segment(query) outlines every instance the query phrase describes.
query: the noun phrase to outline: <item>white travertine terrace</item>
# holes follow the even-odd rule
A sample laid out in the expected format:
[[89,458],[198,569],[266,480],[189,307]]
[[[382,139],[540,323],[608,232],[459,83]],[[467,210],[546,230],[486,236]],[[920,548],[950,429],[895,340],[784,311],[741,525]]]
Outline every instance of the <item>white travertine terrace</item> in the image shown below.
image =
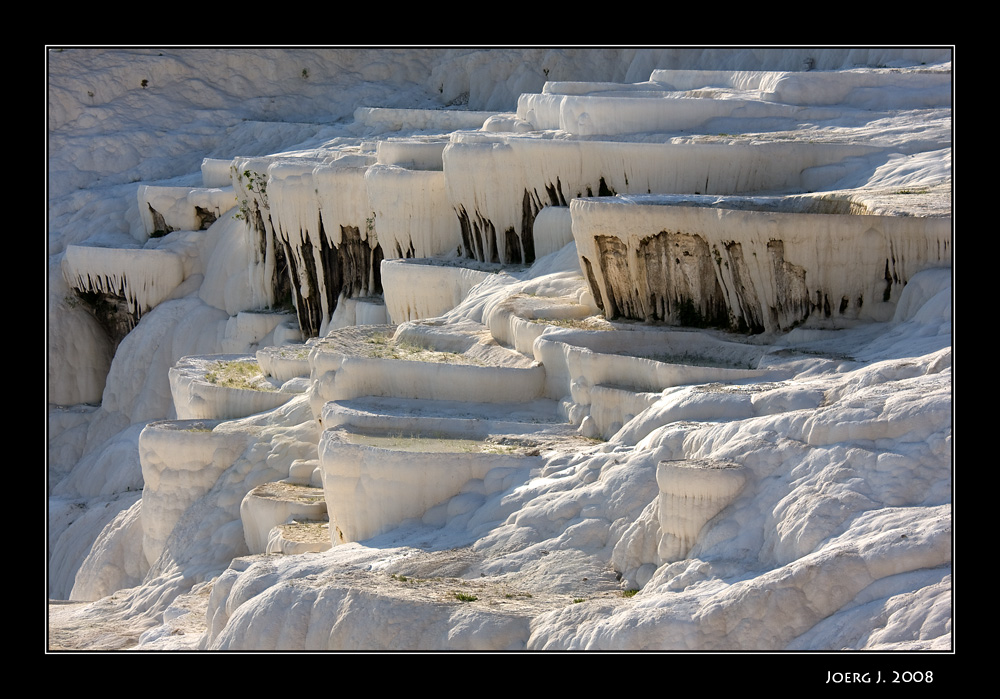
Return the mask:
[[578,251],[596,297],[608,318],[680,322],[687,303],[696,315],[714,324],[760,332],[788,331],[809,318],[842,323],[860,320],[885,322],[891,318],[900,293],[911,276],[926,269],[951,266],[951,219],[935,217],[797,213],[770,210],[762,203],[755,209],[727,208],[725,198],[715,206],[674,205],[669,199],[631,197],[611,199],[577,199],[570,205],[578,223],[573,227]]
[[[247,545],[251,554],[267,553],[273,538],[273,531],[282,525],[303,521],[318,522],[326,520],[327,508],[321,489],[280,482],[264,484],[255,488],[246,495],[240,505],[240,513]],[[318,542],[306,550],[324,550],[331,545],[328,535],[322,546]]]
[[258,388],[244,388],[224,385],[209,379],[212,372],[223,373],[228,365],[243,364],[256,367],[257,361],[255,357],[247,355],[226,355],[220,354],[206,357],[184,356],[171,368],[169,374],[172,399],[179,419],[218,419],[242,417],[271,410],[290,401],[294,394],[283,391],[262,377]]
[[335,503],[330,512],[331,522],[330,534],[334,544],[363,541],[394,528],[407,519],[424,517],[435,506],[441,505],[471,487],[479,496],[491,496],[498,492],[485,486],[489,482],[499,485],[502,481],[487,481],[490,471],[529,468],[539,463],[537,457],[503,453],[480,452],[479,446],[466,440],[449,437],[399,437],[396,442],[413,441],[411,448],[383,448],[366,443],[365,435],[341,427],[324,430],[319,446],[325,494],[328,502]]
[[443,171],[442,153],[451,138],[441,136],[426,137],[413,136],[404,138],[388,138],[384,140],[379,140],[376,148],[378,165],[395,166],[420,171]]
[[676,90],[694,90],[706,87],[719,87],[758,92],[761,99],[793,105],[833,105],[863,108],[894,106],[895,100],[911,108],[950,105],[952,85],[947,73],[942,71],[856,70],[823,72],[785,71],[723,71],[659,69],[652,71],[650,80]]
[[410,169],[391,165],[377,164],[368,168],[365,174],[365,181],[380,245],[385,259],[447,257],[457,252],[461,246],[461,233],[458,222],[448,203],[444,173],[440,170]]
[[249,436],[239,432],[218,430],[218,421],[182,420],[150,423],[138,438],[144,483],[142,514],[143,545],[142,551],[148,565],[152,566],[163,553],[174,527],[189,507],[197,501],[211,489],[221,474],[233,464],[246,447]]
[[[935,49],[810,49],[767,50],[275,50],[53,51],[50,96],[53,185],[49,298],[51,403],[99,401],[101,405],[49,408],[49,596],[91,605],[50,605],[50,628],[90,649],[112,642],[142,650],[950,650],[951,642],[952,356],[951,53]],[[140,94],[148,108],[121,125]],[[161,140],[173,156],[142,156]]]
[[265,347],[257,351],[255,356],[263,374],[283,383],[289,380],[299,377],[308,377],[310,373],[310,367],[308,357],[310,349],[308,345],[287,343],[287,344]]
[[487,402],[502,403],[529,401],[542,397],[544,371],[538,363],[528,367],[487,367],[465,364],[374,359],[347,356],[339,359],[331,391],[322,394],[326,400],[341,400],[364,396],[391,396],[432,400],[461,400],[466,394],[468,386],[475,385],[482,391],[482,399]]
[[738,115],[742,118],[793,118],[803,121],[822,117],[820,110],[808,113],[803,109],[829,106],[863,108],[883,108],[895,98],[900,106],[925,108],[949,105],[951,97],[951,82],[948,75],[939,71],[849,71],[804,74],[800,71],[724,71],[663,69],[652,71],[649,82],[639,84],[547,82],[541,93],[521,95],[518,104],[518,118],[534,123],[538,128],[559,129],[582,136],[681,131],[705,126],[711,119]]
[[232,169],[233,161],[230,159],[208,158],[204,158],[201,165],[202,185],[207,188],[227,188],[232,187]]
[[353,112],[356,122],[365,126],[378,128],[383,131],[392,132],[415,130],[429,130],[449,132],[464,129],[479,129],[489,117],[494,116],[495,112],[479,112],[467,110],[417,109],[403,109],[360,107]]
[[568,206],[573,198],[620,194],[675,193],[730,194],[780,190],[811,191],[830,187],[841,172],[836,166],[852,159],[873,155],[882,149],[872,145],[830,143],[808,144],[774,142],[756,143],[647,143],[519,138],[500,135],[488,139],[459,136],[443,151],[450,200],[463,222],[463,243],[465,254],[487,262],[521,263],[535,260],[531,224],[544,206]]
[[155,306],[174,291],[184,278],[184,264],[182,258],[170,251],[122,248],[107,248],[84,246],[68,246],[63,264],[63,275],[70,286],[85,292],[108,294],[124,298],[132,314],[137,317]]
[[763,348],[727,342],[697,332],[665,332],[661,330],[632,330],[625,345],[621,343],[621,336],[601,331],[554,330],[539,336],[534,346],[536,360],[546,368],[546,395],[567,400],[566,409],[571,422],[583,426],[588,436],[600,435],[608,439],[631,418],[654,401],[648,394],[677,386],[723,381],[732,382],[761,377],[767,372],[756,367],[763,352]]
[[233,191],[230,180],[226,179],[226,186],[218,188],[162,187],[143,185],[138,190],[139,213],[147,236],[162,235],[171,231],[184,230],[199,230],[206,229],[223,214],[232,209],[235,204]]
[[462,266],[435,264],[434,260],[417,258],[413,260],[384,260],[381,267],[382,283],[388,321],[394,323],[437,317],[456,307],[475,286],[491,276],[490,272]]
[[710,460],[692,460],[688,461],[664,461],[657,464],[656,477],[660,488],[659,505],[660,538],[658,553],[663,562],[672,562],[684,558],[697,539],[699,533],[704,526],[736,497],[746,482],[746,471],[737,464]]

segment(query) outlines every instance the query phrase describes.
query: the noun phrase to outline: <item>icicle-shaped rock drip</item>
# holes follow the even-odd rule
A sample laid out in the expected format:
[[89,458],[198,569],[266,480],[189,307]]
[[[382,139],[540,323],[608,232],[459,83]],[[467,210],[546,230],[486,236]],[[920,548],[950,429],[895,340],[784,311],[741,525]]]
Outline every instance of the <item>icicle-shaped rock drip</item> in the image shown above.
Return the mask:
[[233,192],[227,187],[221,188],[168,187],[162,186],[141,185],[137,193],[139,214],[147,237],[160,237],[176,230],[188,231],[207,230],[223,213],[227,212],[234,207]]
[[169,295],[184,279],[183,260],[172,252],[156,250],[105,248],[82,246],[67,246],[62,268],[63,276],[69,286],[82,295],[91,294],[101,297],[113,297],[122,301],[126,305],[128,318],[124,320],[130,329],[137,323],[141,316]]
[[745,468],[735,463],[708,459],[664,461],[658,463],[656,477],[660,490],[659,501],[660,539],[658,549],[659,559],[664,563],[683,559],[695,543],[703,526],[736,498],[744,485],[747,477]]
[[575,199],[570,206],[574,239],[591,290],[607,317],[663,322],[695,327],[722,327],[742,333],[784,332],[805,323],[835,326],[863,321],[889,322],[903,288],[911,276],[923,270],[951,266],[951,221],[950,217],[823,213],[812,213],[813,200],[799,198],[701,197],[653,197]]
[[462,250],[465,257],[483,262],[508,265],[531,264],[536,258],[534,239],[534,220],[544,206],[567,206],[567,200],[562,193],[557,167],[545,170],[555,173],[551,179],[529,180],[523,176],[523,154],[501,137],[482,140],[476,135],[470,141],[455,140],[442,152],[449,199],[458,218],[462,239]]
[[544,206],[567,206],[572,199],[659,192],[717,194],[794,189],[815,190],[833,184],[832,173],[842,171],[828,166],[876,152],[877,147],[859,144],[796,144],[792,143],[740,144],[707,143],[663,144],[589,140],[518,138],[506,134],[456,133],[442,154],[448,197],[461,225],[464,255],[480,261],[508,264],[529,264],[535,260],[534,221]]
[[444,174],[439,165],[437,170],[420,170],[376,163],[364,175],[378,230],[379,242],[386,259],[423,258],[452,255],[461,249],[461,230],[448,202]]
[[296,309],[301,330],[308,338],[325,334],[341,298],[358,298],[382,294],[380,267],[383,256],[375,230],[375,218],[366,188],[365,173],[371,162],[368,157],[344,157],[324,164],[279,163],[270,168],[272,218],[285,254],[291,297]]
[[269,308],[283,304],[288,298],[288,278],[284,271],[287,265],[285,249],[279,244],[271,218],[269,188],[270,179],[268,171],[272,161],[262,158],[238,158],[233,160],[231,167],[232,182],[236,199],[237,212],[233,215],[245,223],[248,233],[254,239],[249,247],[254,252],[248,272],[251,278],[258,281],[250,285],[255,298],[252,307]]

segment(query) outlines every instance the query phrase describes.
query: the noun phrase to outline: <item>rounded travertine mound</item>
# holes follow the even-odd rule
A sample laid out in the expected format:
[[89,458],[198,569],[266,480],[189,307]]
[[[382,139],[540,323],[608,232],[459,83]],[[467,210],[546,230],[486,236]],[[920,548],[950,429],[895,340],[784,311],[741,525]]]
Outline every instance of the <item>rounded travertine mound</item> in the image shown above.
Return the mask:
[[155,421],[145,427],[139,437],[139,450],[144,484],[142,506],[143,552],[149,565],[153,564],[161,554],[168,538],[185,511],[211,489],[222,472],[229,468],[246,448],[248,438],[244,433],[215,431],[219,421],[204,420]]
[[289,468],[289,475],[286,482],[298,485],[306,485],[316,487],[322,487],[322,476],[317,459],[296,459],[291,464]]
[[747,478],[745,468],[735,463],[710,459],[698,459],[679,461],[662,461],[657,465],[656,480],[660,489],[659,504],[659,514],[661,533],[658,551],[661,561],[668,562],[682,559],[694,544],[703,526],[731,502],[742,489]]
[[278,344],[285,338],[297,340],[302,336],[292,325],[295,317],[287,313],[243,311],[229,318],[226,324],[225,337],[222,342],[223,351],[232,353],[239,352],[247,346]]
[[[150,568],[144,556],[135,554],[142,551],[143,527],[141,512],[141,493],[129,493],[135,501],[131,505],[119,511],[114,518],[101,529],[88,554],[76,572],[68,599],[75,600],[98,600],[122,589],[140,585]],[[94,516],[105,507],[88,514]]]

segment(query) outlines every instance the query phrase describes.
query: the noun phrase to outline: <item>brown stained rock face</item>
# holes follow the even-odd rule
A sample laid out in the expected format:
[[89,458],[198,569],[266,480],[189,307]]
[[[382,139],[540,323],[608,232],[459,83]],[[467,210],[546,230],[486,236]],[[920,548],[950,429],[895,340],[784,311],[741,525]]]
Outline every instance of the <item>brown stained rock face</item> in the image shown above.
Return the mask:
[[805,279],[807,273],[803,269],[786,261],[784,257],[784,243],[779,240],[773,240],[768,243],[768,250],[774,269],[774,277],[777,291],[776,306],[771,309],[778,321],[774,324],[778,327],[789,329],[809,316],[811,311]]
[[633,257],[624,241],[612,236],[597,236],[596,241],[599,254],[599,263],[608,293],[603,300],[608,318],[622,317],[649,322],[664,322],[698,327],[729,326],[729,317],[723,292],[716,274],[714,257],[707,243],[700,235],[664,231],[640,241]]
[[792,328],[816,311],[824,312],[830,303],[822,297],[814,303],[808,297],[804,269],[785,261],[783,241],[773,240],[768,243],[764,260],[767,275],[777,292],[771,305],[765,304],[755,281],[754,268],[760,273],[757,261],[748,260],[742,245],[736,242],[711,247],[702,235],[666,230],[640,240],[634,250],[618,236],[600,235],[595,237],[600,272],[604,281],[605,293],[598,287],[591,261],[584,260],[591,290],[608,319],[625,318],[647,322],[659,322],[690,327],[716,327],[757,334],[768,328]]
[[317,337],[323,321],[324,295],[326,307],[332,315],[341,293],[348,298],[352,298],[382,294],[380,270],[383,254],[379,244],[372,248],[367,240],[362,239],[360,229],[352,226],[341,226],[341,241],[338,246],[331,242],[321,223],[318,237],[320,249],[318,269],[311,236],[303,235],[301,244],[293,247],[287,239],[283,241],[284,256],[288,264],[288,277],[293,281],[290,290],[294,297],[300,329],[309,337]]

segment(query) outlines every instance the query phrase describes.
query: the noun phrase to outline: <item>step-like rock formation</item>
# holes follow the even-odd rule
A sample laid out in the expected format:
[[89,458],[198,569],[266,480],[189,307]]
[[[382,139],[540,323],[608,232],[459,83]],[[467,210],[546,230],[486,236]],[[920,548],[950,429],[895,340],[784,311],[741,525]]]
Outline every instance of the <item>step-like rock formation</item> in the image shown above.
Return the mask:
[[577,248],[595,298],[606,316],[695,327],[716,327],[751,333],[787,331],[810,320],[842,327],[853,321],[885,321],[891,319],[900,292],[911,276],[926,269],[951,266],[951,221],[948,217],[855,215],[832,213],[796,213],[781,210],[780,200],[712,199],[634,197],[620,200],[578,199],[572,203]]
[[[78,420],[54,419],[53,549],[63,557],[53,578],[80,598],[131,587],[99,611],[149,631],[128,642],[146,648],[746,649],[939,648],[950,644],[951,360],[950,67],[815,71],[832,57],[795,51],[750,70],[680,70],[676,54],[632,59],[592,81],[546,80],[560,51],[520,61],[503,89],[522,94],[515,111],[379,108],[324,104],[317,124],[271,100],[250,98],[201,164],[202,187],[189,175],[128,188],[128,232],[67,236],[53,265],[59,314],[79,315],[83,298],[123,348],[113,364],[102,407]],[[344,62],[341,75],[432,75],[431,95],[469,101],[494,72],[456,50],[435,66],[391,66],[392,56],[367,54],[373,67]],[[295,104],[329,99],[319,66],[274,66],[246,51],[226,69],[262,89],[265,74],[279,91],[296,80]],[[160,66],[131,89],[154,103],[180,62],[137,52],[134,63]],[[85,123],[110,95],[112,80],[52,123]],[[929,52],[876,54],[879,63],[935,57]],[[91,342],[81,333],[58,343],[60,356]],[[130,462],[142,473],[142,498],[124,474]],[[89,526],[92,548],[62,540]],[[67,212],[87,197],[61,202]]]

